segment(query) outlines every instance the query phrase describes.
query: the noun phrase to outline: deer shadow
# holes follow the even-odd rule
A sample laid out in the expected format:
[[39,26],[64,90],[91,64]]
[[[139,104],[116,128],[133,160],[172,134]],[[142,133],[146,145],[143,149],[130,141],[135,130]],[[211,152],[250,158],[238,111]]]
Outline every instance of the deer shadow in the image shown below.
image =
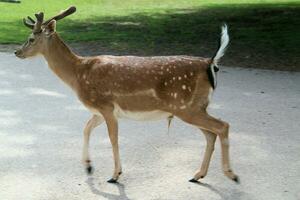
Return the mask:
[[108,200],[130,200],[127,195],[125,191],[125,187],[124,184],[119,183],[115,183],[115,185],[118,189],[119,191],[119,195],[117,195],[105,192],[102,191],[95,186],[94,179],[93,177],[88,177],[86,181],[85,181],[89,187],[90,191],[95,194],[103,197],[107,199]]
[[[208,189],[219,196],[221,200],[231,200],[236,199],[253,200],[253,198],[248,194],[237,189],[232,189],[229,191],[224,188],[218,188],[206,183],[198,182],[197,183],[193,183],[195,184]],[[93,177],[89,177],[86,181],[92,193],[103,197],[109,200],[130,200],[125,191],[125,187],[124,184],[118,183],[115,184],[119,191],[119,195],[111,194],[112,193],[103,192],[99,189],[95,187],[94,179]]]
[[218,188],[206,183],[198,182],[193,183],[202,187],[204,187],[208,189],[214,193],[215,193],[220,196],[220,199],[223,200],[243,199],[244,200],[252,200],[253,198],[248,194],[237,189],[232,189],[229,191],[224,188]]

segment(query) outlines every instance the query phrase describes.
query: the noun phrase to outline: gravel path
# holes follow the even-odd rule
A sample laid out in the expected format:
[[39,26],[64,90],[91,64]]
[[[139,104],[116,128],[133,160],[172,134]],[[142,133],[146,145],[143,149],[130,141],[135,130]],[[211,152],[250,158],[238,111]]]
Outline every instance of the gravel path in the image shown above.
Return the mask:
[[104,125],[96,129],[92,136],[91,153],[95,171],[92,176],[87,176],[81,164],[82,132],[85,123],[90,115],[80,104],[70,90],[50,72],[43,59],[20,60],[8,53],[0,53],[0,200],[28,200],[55,199],[81,200],[106,199],[111,200],[124,199],[169,199],[242,200],[300,200],[300,192],[300,73],[222,67],[218,80],[219,84],[210,107],[210,113],[231,123],[230,141],[231,145],[231,157],[233,168],[240,177],[242,184],[236,185],[221,173],[219,140],[216,146],[208,176],[199,185],[188,182],[199,165],[205,148],[205,137],[195,128],[175,119],[168,136],[166,121],[142,122],[122,120],[120,124],[120,139],[121,157],[124,171],[118,185],[105,183],[112,173],[113,162],[110,143]]

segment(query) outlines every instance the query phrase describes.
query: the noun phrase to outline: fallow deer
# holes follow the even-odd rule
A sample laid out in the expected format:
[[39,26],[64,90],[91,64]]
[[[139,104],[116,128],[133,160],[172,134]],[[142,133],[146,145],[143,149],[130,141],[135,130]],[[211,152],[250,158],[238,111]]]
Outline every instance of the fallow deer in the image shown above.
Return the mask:
[[88,151],[90,135],[93,129],[105,121],[107,125],[109,137],[111,141],[114,161],[114,168],[113,177],[107,182],[116,183],[122,171],[119,154],[118,139],[118,118],[127,118],[137,120],[170,119],[174,116],[202,130],[205,136],[207,143],[203,161],[201,166],[190,181],[195,182],[206,176],[217,136],[220,138],[222,155],[222,165],[224,174],[231,179],[238,182],[238,176],[233,173],[229,161],[229,143],[228,138],[229,124],[209,115],[207,111],[211,96],[216,86],[216,74],[218,70],[218,62],[223,55],[229,42],[229,38],[226,25],[223,25],[219,47],[212,58],[205,58],[189,56],[158,56],[150,57],[102,55],[93,57],[82,57],[73,53],[56,32],[56,21],[61,19],[75,12],[77,8],[73,6],[48,20],[43,22],[44,15],[42,12],[35,14],[36,21],[29,17],[23,20],[25,25],[32,29],[32,33],[22,47],[15,51],[16,56],[23,59],[41,54],[46,59],[51,70],[76,93],[79,99],[87,109],[91,111],[92,115],[84,130],[83,161],[88,172],[93,172]]

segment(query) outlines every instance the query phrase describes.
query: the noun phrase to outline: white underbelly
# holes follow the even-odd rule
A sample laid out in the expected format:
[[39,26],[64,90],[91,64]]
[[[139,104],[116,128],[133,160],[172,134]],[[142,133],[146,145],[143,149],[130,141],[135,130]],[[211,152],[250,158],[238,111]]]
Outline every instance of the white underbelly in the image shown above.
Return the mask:
[[[148,121],[155,120],[166,119],[171,116],[173,115],[170,113],[158,110],[148,111],[139,111],[141,112],[136,111],[134,112],[126,110],[121,109],[119,105],[115,104],[114,105],[114,110],[113,112],[115,117],[118,118],[122,118],[140,121]],[[102,115],[97,109],[90,107],[86,106],[89,111],[96,115]]]
[[146,121],[155,120],[166,119],[172,115],[171,113],[166,112],[158,110],[148,111],[136,111],[134,112],[126,110],[122,110],[117,104],[115,104],[114,113],[115,117],[118,118],[123,118],[140,121]]

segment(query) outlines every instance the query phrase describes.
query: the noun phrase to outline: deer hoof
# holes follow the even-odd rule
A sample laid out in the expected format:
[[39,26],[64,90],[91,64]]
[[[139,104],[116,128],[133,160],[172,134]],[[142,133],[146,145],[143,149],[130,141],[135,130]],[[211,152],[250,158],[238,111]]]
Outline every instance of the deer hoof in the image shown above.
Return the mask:
[[87,174],[92,174],[93,172],[93,167],[92,166],[88,166],[86,169]]
[[238,184],[240,183],[240,180],[238,176],[236,174],[232,180]]
[[117,180],[117,179],[112,178],[107,181],[109,183],[118,183]]
[[189,180],[189,182],[198,183],[198,180],[197,180],[193,178]]

